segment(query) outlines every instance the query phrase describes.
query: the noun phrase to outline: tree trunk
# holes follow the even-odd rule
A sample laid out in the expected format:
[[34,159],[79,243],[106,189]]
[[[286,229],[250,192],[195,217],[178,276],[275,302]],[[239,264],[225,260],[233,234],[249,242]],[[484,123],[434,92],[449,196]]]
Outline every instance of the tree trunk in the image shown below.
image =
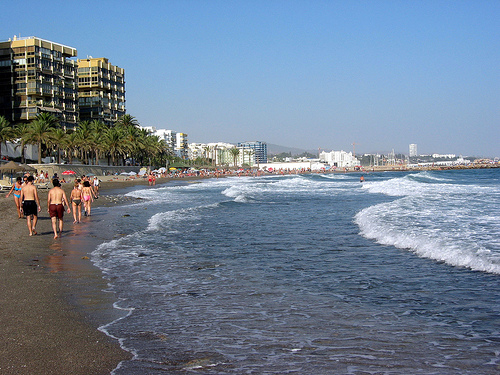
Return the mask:
[[41,142],[40,140],[38,143],[38,164],[41,164],[42,155],[42,151]]

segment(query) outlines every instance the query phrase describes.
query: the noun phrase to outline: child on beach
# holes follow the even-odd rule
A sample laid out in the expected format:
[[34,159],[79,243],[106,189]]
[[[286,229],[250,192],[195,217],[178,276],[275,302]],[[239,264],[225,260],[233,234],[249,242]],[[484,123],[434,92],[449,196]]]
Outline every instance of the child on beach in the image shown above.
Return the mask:
[[72,204],[73,210],[74,223],[80,223],[81,221],[81,216],[82,196],[82,192],[80,188],[80,184],[78,180],[74,182],[74,187],[72,191],[70,196],[70,200]]
[[21,210],[21,198],[20,200],[22,187],[23,186],[21,177],[17,177],[16,182],[12,185],[11,189],[7,195],[6,196],[7,199],[9,197],[11,193],[13,193],[16,206],[19,219],[23,218],[22,217]]

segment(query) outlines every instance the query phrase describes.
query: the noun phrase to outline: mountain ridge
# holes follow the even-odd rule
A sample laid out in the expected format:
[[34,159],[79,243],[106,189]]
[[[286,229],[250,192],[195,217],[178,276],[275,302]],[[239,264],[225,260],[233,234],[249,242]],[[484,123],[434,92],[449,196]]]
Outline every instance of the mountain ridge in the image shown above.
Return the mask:
[[290,153],[293,155],[291,156],[299,155],[305,152],[311,153],[313,154],[317,154],[317,150],[310,150],[293,147],[290,147],[279,145],[267,143],[267,150],[268,154],[275,154],[286,153]]

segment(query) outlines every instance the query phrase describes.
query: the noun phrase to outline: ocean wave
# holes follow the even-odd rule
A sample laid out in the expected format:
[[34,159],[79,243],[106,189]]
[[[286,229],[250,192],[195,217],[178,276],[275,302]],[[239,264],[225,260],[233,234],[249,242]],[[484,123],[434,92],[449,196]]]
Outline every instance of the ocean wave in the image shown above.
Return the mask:
[[[450,194],[460,194],[470,192],[471,187],[466,185],[456,184],[451,183],[451,181],[444,178],[438,178],[431,175],[426,172],[421,172],[417,174],[408,174],[404,176],[380,181],[372,181],[363,183],[363,189],[367,190],[369,193],[380,194],[397,197],[412,196],[419,196],[438,195],[443,193]],[[473,189],[482,189],[478,186],[474,186]]]
[[255,200],[255,194],[258,190],[256,186],[250,185],[233,185],[223,190],[221,193],[229,198],[232,198],[235,202],[242,203],[248,203]]
[[366,208],[356,214],[355,221],[360,229],[360,234],[381,244],[394,246],[398,248],[411,250],[420,256],[444,262],[453,266],[465,267],[478,271],[500,274],[500,251],[496,238],[500,234],[493,228],[498,227],[499,219],[489,219],[495,223],[490,223],[487,230],[481,235],[480,230],[473,228],[474,215],[462,212],[463,208],[459,207],[439,211],[441,207],[416,203],[414,199],[409,197],[400,199],[393,202],[380,204]]
[[415,178],[419,179],[423,181],[450,181],[450,179],[444,178],[441,173],[439,176],[435,174],[437,172],[428,171],[425,171],[414,174],[407,175],[411,178]]
[[[340,180],[353,179],[350,174],[342,174],[336,173],[334,174],[320,174],[319,176],[322,178],[337,180]],[[357,179],[357,174],[355,178]]]
[[138,237],[137,233],[133,233],[101,244],[91,253],[92,258],[91,259],[94,265],[101,269],[105,274],[117,263],[109,259],[118,259],[132,261],[136,259],[138,255],[148,250],[141,244],[134,240]]
[[148,232],[167,231],[170,233],[180,233],[180,229],[176,228],[180,225],[173,226],[172,223],[178,224],[182,222],[184,225],[189,222],[199,221],[202,217],[202,210],[217,208],[221,204],[218,202],[211,204],[186,208],[182,208],[170,211],[162,212],[153,215],[148,221],[148,226],[145,231]]

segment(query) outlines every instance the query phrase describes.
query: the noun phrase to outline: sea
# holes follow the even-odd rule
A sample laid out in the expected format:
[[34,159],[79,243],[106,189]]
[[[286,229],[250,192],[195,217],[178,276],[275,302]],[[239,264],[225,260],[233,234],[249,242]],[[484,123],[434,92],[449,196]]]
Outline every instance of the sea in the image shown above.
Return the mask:
[[154,187],[142,187],[125,193],[129,204],[93,210],[93,222],[110,236],[93,251],[91,260],[102,271],[116,297],[115,309],[122,311],[119,318],[99,328],[118,341],[134,357],[120,363],[112,374],[485,374],[500,374],[500,168],[468,170],[364,173],[365,182],[360,182],[361,173],[269,175],[172,182]]

